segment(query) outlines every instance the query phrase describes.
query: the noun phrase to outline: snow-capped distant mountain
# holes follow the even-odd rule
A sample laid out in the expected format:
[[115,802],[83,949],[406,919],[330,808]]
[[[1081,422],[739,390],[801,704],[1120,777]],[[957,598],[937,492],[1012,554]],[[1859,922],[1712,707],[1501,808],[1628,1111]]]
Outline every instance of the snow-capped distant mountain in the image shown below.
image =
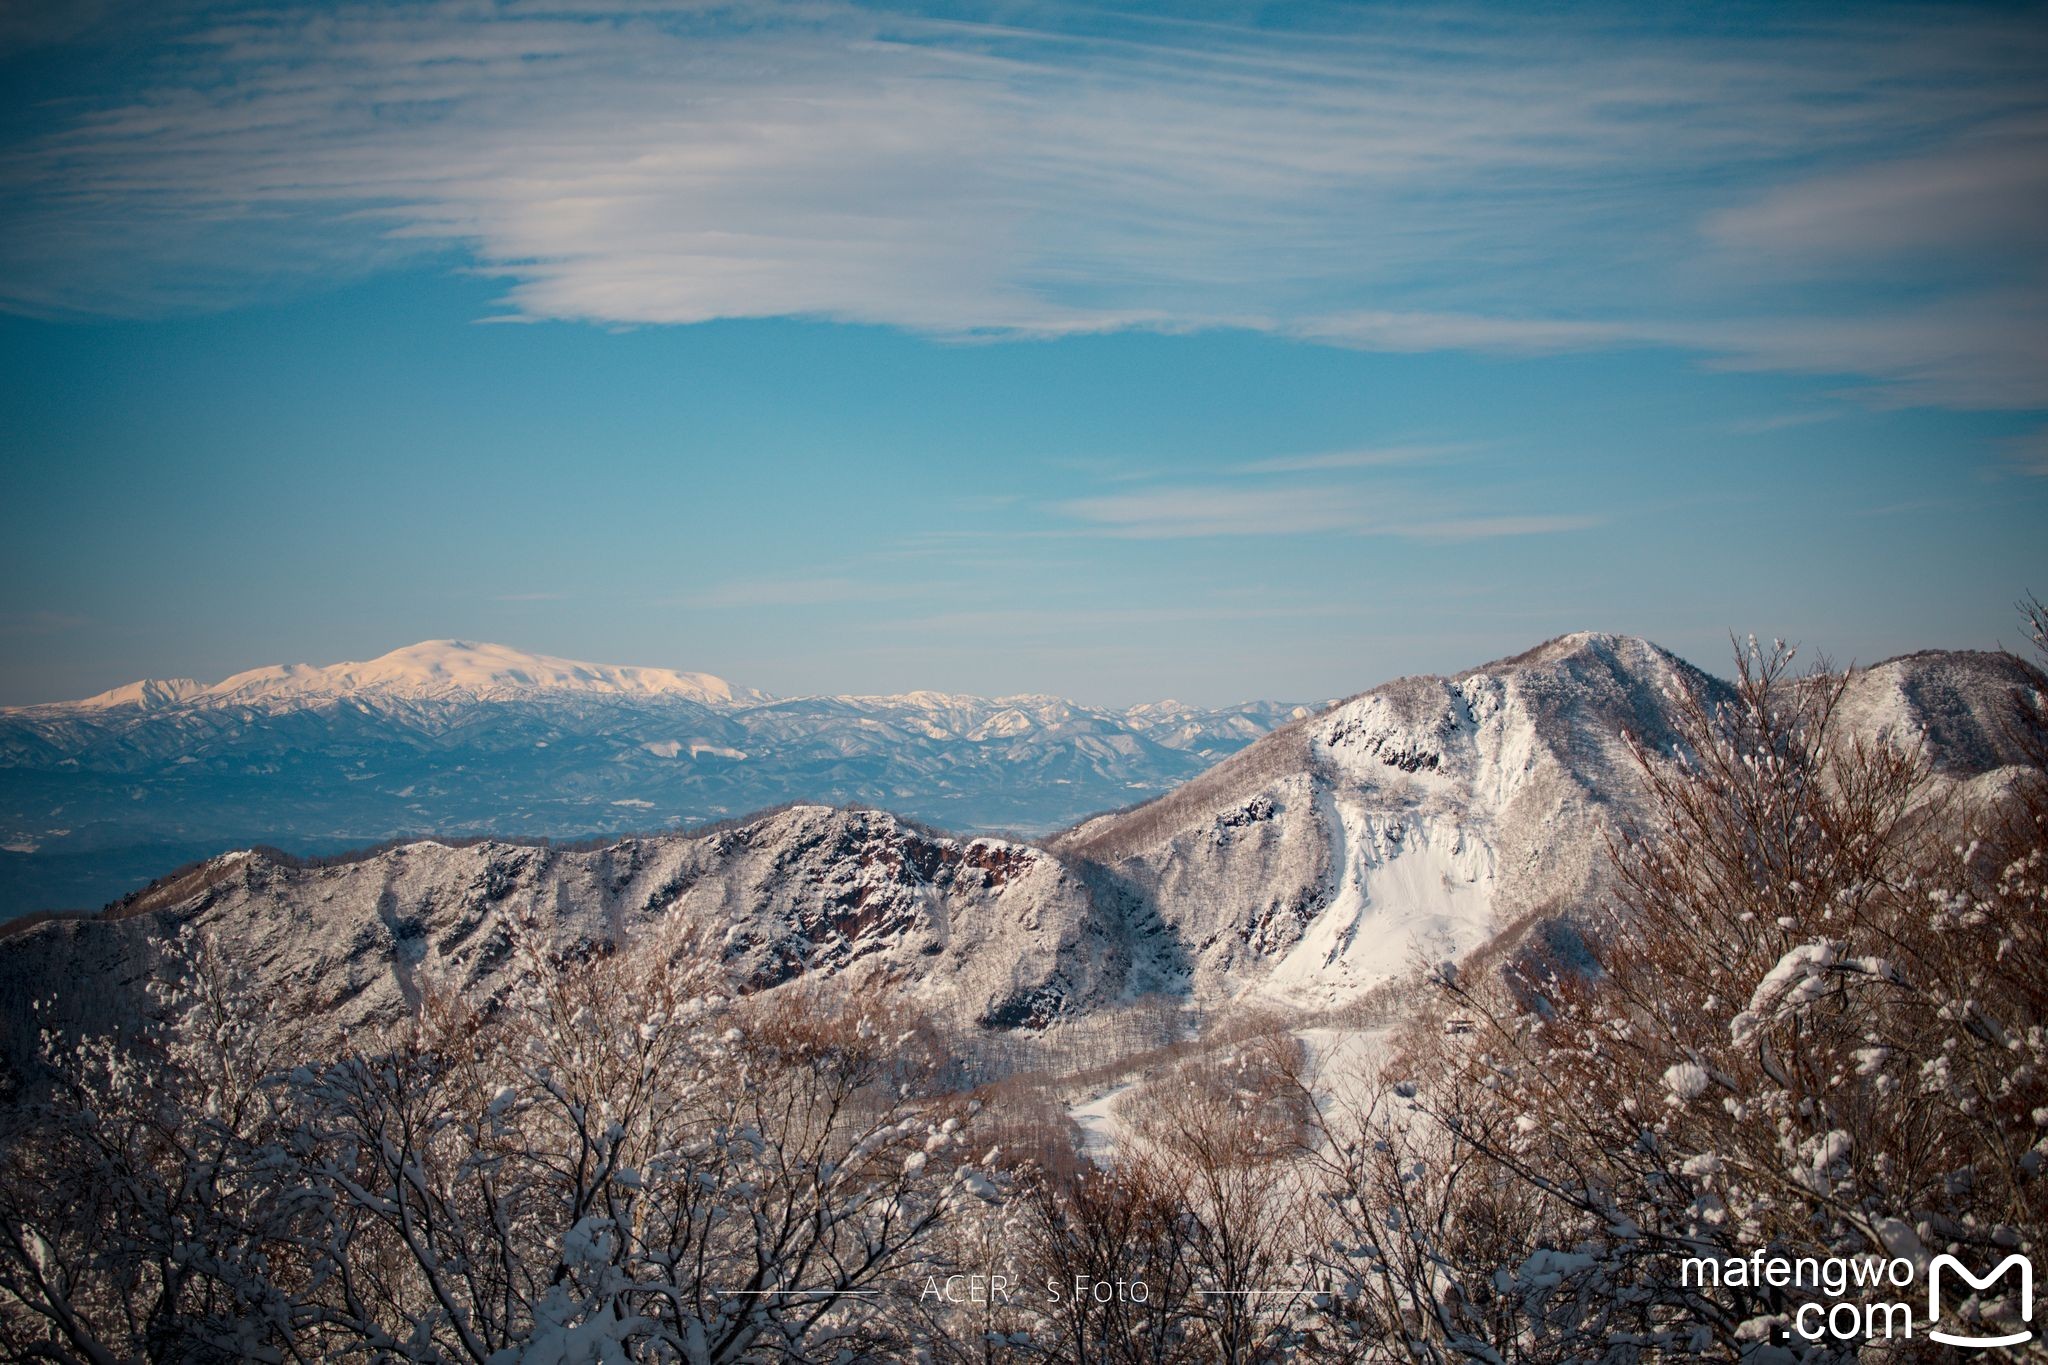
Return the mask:
[[79,701],[4,709],[17,714],[47,715],[126,708],[154,710],[177,705],[210,708],[237,706],[279,708],[344,697],[380,701],[444,699],[502,701],[555,693],[644,698],[676,698],[712,705],[760,701],[766,694],[739,688],[713,675],[653,668],[600,665],[519,651],[501,645],[437,639],[402,648],[369,661],[320,666],[300,663],[250,669],[209,687],[189,679],[143,680]]
[[99,905],[169,866],[230,847],[269,843],[301,852],[327,852],[406,834],[586,836],[700,823],[794,801],[871,804],[958,829],[1042,831],[1161,792],[1304,710],[1263,701],[1212,711],[1171,703],[1116,712],[1047,696],[978,697],[947,694],[776,698],[707,674],[591,664],[463,641],[428,641],[362,663],[260,667],[207,687],[189,680],[139,682],[86,700],[0,711],[0,916],[44,907]]
[[[1581,633],[1455,676],[1399,679],[1287,724],[1161,798],[1080,825],[1042,844],[939,836],[877,811],[800,806],[705,831],[627,840],[580,852],[508,845],[411,844],[329,868],[304,868],[251,852],[216,858],[94,918],[55,921],[0,938],[0,1052],[22,1065],[39,1027],[88,1028],[119,1019],[180,937],[206,930],[269,998],[347,1029],[396,1017],[427,978],[487,993],[506,985],[508,926],[527,923],[570,947],[630,934],[656,917],[675,915],[752,990],[825,979],[894,994],[965,1021],[996,1027],[1032,1024],[1156,991],[1208,1004],[1248,997],[1308,1006],[1338,1003],[1419,963],[1529,947],[1569,954],[1572,917],[1596,906],[1610,832],[1647,814],[1626,734],[1661,748],[1674,738],[1673,685],[1723,686],[1643,639]],[[2023,757],[2014,740],[2048,682],[2010,654],[1940,653],[1906,656],[1851,675],[1839,714],[1859,732],[1924,744],[1946,781],[1996,783]],[[955,731],[1015,713],[1040,728],[1066,725],[1064,705],[947,706],[925,699],[839,699],[857,736],[908,727],[878,719],[900,706]]]
[[399,649],[371,661],[319,667],[301,664],[254,669],[234,676],[189,698],[196,705],[292,705],[323,698],[457,699],[487,701],[515,700],[553,692],[632,698],[675,698],[713,705],[763,700],[764,694],[737,688],[713,675],[652,668],[599,665],[522,652],[494,644],[439,639]]

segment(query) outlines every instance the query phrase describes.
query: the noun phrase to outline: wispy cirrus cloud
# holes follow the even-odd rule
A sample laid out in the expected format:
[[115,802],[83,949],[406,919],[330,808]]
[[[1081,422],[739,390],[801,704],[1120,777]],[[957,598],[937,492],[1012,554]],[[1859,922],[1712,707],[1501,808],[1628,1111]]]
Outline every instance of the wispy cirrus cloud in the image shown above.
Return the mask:
[[1821,408],[1796,410],[1729,422],[1725,429],[1733,434],[1744,435],[1762,435],[1774,432],[1820,424],[1840,419],[1849,410]]
[[1680,317],[1594,322],[1441,315],[1377,314],[1307,318],[1290,325],[1290,334],[1337,345],[1377,351],[1418,352],[1455,349],[1524,356],[1553,355],[1622,347],[1666,347],[1699,352],[1714,369],[1841,377],[1847,390],[1879,407],[1937,406],[1976,410],[2048,408],[2048,286],[2024,280],[2001,288],[1956,290],[1929,301],[1891,302],[1870,300],[1826,313],[1760,313],[1746,317],[1697,319]]
[[807,577],[736,580],[715,584],[671,600],[676,604],[712,610],[812,606],[892,599],[924,594],[926,589],[897,582],[884,582],[837,575]]
[[1587,515],[1486,514],[1452,510],[1354,485],[1320,484],[1257,488],[1225,486],[1161,486],[1125,493],[1067,500],[1055,505],[1053,511],[1082,523],[1089,533],[1133,539],[1168,539],[1223,536],[1291,536],[1336,533],[1430,540],[1466,540],[1561,533],[1589,529],[1602,523],[1603,518]]
[[1420,521],[1403,528],[1401,534],[1420,539],[1455,541],[1564,533],[1594,529],[1605,524],[1605,518],[1591,515],[1493,515],[1487,516],[1453,517],[1431,521]]
[[1705,226],[1710,240],[1741,253],[1772,258],[1781,269],[1837,271],[1845,257],[1892,258],[1913,254],[2008,249],[2034,257],[2048,234],[2048,158],[2043,158],[2043,127],[2038,112],[2030,118],[1992,122],[1956,139],[1936,153],[1897,157],[1801,179],[1710,216]]
[[1309,620],[1360,615],[1359,602],[1290,602],[1240,603],[1212,602],[1153,607],[976,608],[897,619],[881,623],[879,629],[915,634],[954,631],[997,631],[1050,636],[1071,636],[1074,632],[1132,627],[1294,619]]
[[[413,255],[454,252],[506,285],[506,316],[642,325],[790,315],[878,323],[954,338],[1236,327],[1357,349],[1538,355],[1636,345],[1681,347],[1738,368],[1845,376],[1899,402],[1988,408],[2043,404],[2039,169],[2048,163],[2048,33],[2020,12],[1957,6],[1812,15],[1756,10],[1745,25],[1700,25],[1629,9],[1548,16],[1426,5],[1331,11],[1296,31],[1029,5],[942,17],[853,6],[424,2],[165,11],[145,22],[146,75],[129,86],[84,85],[0,146],[0,302],[37,314],[170,312],[257,297],[289,278],[375,270]],[[1931,249],[1968,264],[1905,288],[1893,264]]]
[[2020,472],[2031,476],[2048,478],[2048,427],[2041,427],[2009,442],[2007,447],[2013,467]]
[[1099,533],[1141,539],[1228,535],[1281,535],[1357,529],[1365,523],[1366,511],[1354,491],[1311,487],[1248,489],[1225,487],[1156,487],[1133,492],[1065,500],[1053,509]]
[[0,612],[0,637],[37,637],[77,631],[95,624],[91,618],[76,613],[44,609],[40,610]]
[[1471,444],[1426,444],[1419,443],[1380,446],[1293,456],[1278,456],[1248,462],[1232,467],[1231,472],[1248,475],[1317,472],[1394,467],[1432,463],[1468,452],[1474,448]]
[[1455,313],[1369,310],[1337,313],[1313,313],[1290,321],[1277,330],[1293,337],[1357,349],[1392,352],[1419,352],[1439,350],[1472,350],[1497,354],[1538,356],[1632,344],[1655,343],[1665,339],[1658,324]]

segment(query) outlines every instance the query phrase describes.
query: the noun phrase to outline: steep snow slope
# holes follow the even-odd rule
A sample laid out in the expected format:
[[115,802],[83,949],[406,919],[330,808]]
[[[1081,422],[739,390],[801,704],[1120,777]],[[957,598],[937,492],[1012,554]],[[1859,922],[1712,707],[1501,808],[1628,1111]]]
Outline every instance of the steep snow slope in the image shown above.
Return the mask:
[[1411,969],[1418,954],[1436,960],[1455,958],[1492,934],[1496,880],[1492,847],[1454,823],[1434,818],[1372,814],[1348,796],[1327,795],[1331,809],[1322,826],[1331,833],[1336,891],[1265,980],[1265,989],[1277,997],[1315,1002],[1341,998]]
[[[1278,731],[1160,800],[1085,823],[1053,842],[1132,923],[1155,925],[1158,950],[1136,961],[1134,972],[1201,993],[1253,992],[1294,1004],[1328,1003],[1429,961],[1458,957],[1503,932],[1590,902],[1606,872],[1607,838],[1618,823],[1645,819],[1644,791],[1625,736],[1667,753],[1675,741],[1671,692],[1683,682],[1721,696],[1726,687],[1656,646],[1636,638],[1576,633],[1456,677],[1401,678]],[[1892,661],[1851,677],[1842,718],[1865,732],[1923,739],[1951,772],[1965,777],[2014,760],[2009,730],[2014,693],[2039,683],[2027,667],[2006,654],[1926,654]]]
[[489,997],[509,984],[511,935],[522,924],[572,952],[633,935],[656,917],[683,916],[693,947],[722,961],[743,989],[766,990],[804,979],[887,993],[950,1016],[992,1026],[1032,1025],[1117,996],[1128,969],[1120,931],[1090,913],[1084,889],[1055,858],[1039,849],[995,839],[959,840],[927,834],[883,813],[805,806],[703,834],[629,840],[584,853],[486,842],[463,848],[416,842],[338,866],[302,868],[246,852],[226,855],[99,918],[50,921],[0,941],[0,987],[7,1059],[17,1069],[27,1061],[36,1027],[105,1028],[133,1015],[148,982],[165,972],[177,945],[207,934],[281,1016],[317,1018],[342,1034],[395,1019],[431,982]]

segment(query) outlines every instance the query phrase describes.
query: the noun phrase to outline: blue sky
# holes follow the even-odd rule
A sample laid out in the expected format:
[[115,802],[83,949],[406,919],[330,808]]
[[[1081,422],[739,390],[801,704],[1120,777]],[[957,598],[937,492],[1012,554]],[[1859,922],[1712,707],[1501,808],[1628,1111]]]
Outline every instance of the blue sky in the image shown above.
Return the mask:
[[421,638],[465,635],[573,657],[702,669],[774,691],[1047,690],[1100,702],[1335,696],[1402,672],[1458,668],[1578,627],[1638,631],[1713,665],[1733,628],[1798,638],[1843,660],[2013,638],[2012,597],[2048,587],[2048,25],[2040,8],[1355,6],[1120,10],[1025,4],[913,12],[872,7],[553,2],[148,7],[107,1],[0,11],[0,374],[8,493],[0,561],[0,704],[78,695],[144,675],[216,677],[258,663],[367,657]]

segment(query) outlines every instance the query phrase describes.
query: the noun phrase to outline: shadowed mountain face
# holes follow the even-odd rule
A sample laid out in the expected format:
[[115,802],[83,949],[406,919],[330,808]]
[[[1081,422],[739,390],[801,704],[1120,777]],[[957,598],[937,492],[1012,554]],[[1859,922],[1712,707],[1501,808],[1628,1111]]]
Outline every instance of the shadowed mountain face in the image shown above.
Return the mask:
[[[882,812],[802,805],[709,830],[630,839],[583,850],[421,842],[318,868],[248,853],[220,856],[92,918],[49,921],[0,939],[0,1042],[12,1067],[26,1065],[38,1025],[87,1030],[118,1023],[196,935],[207,934],[278,1010],[346,1030],[396,1018],[429,982],[487,995],[510,987],[514,934],[539,934],[571,951],[636,935],[659,921],[679,924],[694,949],[719,959],[747,991],[825,980],[887,993],[982,1027],[1031,1026],[1156,991],[1207,1004],[1248,997],[1307,1007],[1336,1004],[1431,961],[1454,959],[1597,905],[1612,830],[1647,816],[1628,736],[1664,753],[1674,741],[1675,688],[1723,686],[1650,643],[1627,637],[1577,634],[1453,677],[1402,678],[1286,725],[1158,800],[1076,826],[1042,845],[939,835]],[[2041,709],[2042,676],[2008,654],[1911,655],[1852,675],[1838,713],[1854,733],[1925,745],[1945,782],[1999,784],[2022,758],[2014,737]]]
[[0,711],[0,918],[40,908],[99,906],[169,868],[234,847],[269,844],[308,854],[329,853],[401,835],[585,837],[695,824],[795,801],[873,805],[956,829],[1040,832],[1167,790],[1300,711],[1268,702],[1210,711],[1166,701],[1114,712],[1038,695],[993,699],[924,692],[885,697],[772,698],[704,674],[586,664],[447,640],[414,646],[363,664],[260,668],[207,688],[189,680],[144,680],[85,701]]

